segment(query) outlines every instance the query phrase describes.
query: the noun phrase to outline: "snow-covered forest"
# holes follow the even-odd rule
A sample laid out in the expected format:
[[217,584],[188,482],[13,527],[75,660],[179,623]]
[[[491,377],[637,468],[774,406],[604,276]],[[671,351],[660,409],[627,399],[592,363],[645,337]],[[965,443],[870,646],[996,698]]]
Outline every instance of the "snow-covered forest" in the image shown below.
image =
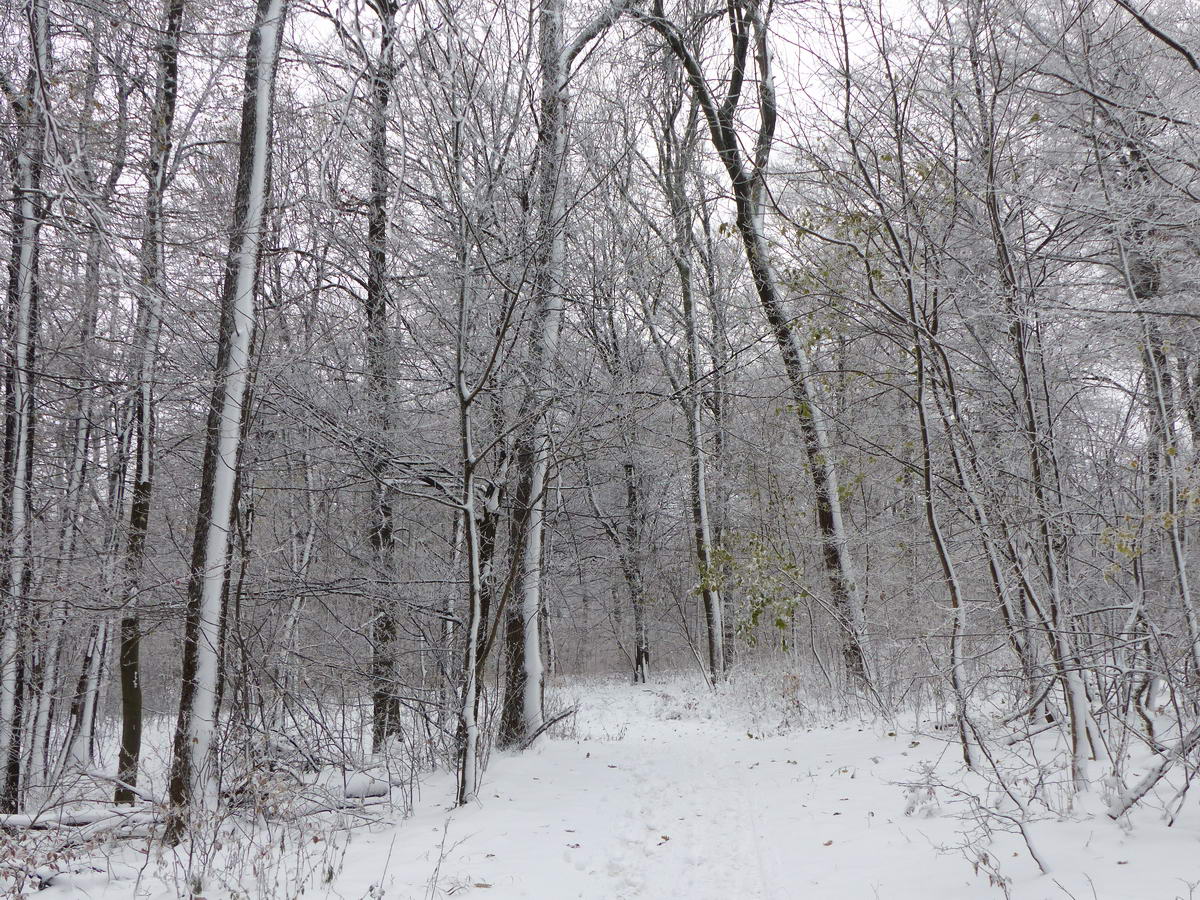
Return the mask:
[[0,0],[0,150],[4,158],[4,448],[0,494],[0,896],[205,897],[857,898],[1002,897],[1128,900],[1200,897],[1200,615],[1200,86],[1200,8],[1186,0],[165,0]]

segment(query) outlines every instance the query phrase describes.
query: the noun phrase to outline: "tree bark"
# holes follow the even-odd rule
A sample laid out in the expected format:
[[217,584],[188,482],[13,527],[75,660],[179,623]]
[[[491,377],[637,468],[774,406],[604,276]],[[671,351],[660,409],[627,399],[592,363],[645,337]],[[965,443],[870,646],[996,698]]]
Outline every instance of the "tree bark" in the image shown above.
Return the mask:
[[218,717],[220,635],[224,613],[222,608],[234,522],[238,462],[245,422],[244,409],[249,380],[255,323],[258,264],[269,192],[273,92],[288,0],[259,0],[247,52],[238,173],[231,240],[226,264],[215,384],[208,417],[200,504],[195,531],[184,640],[182,688],[169,785],[170,814],[166,832],[167,842],[178,843],[190,817],[215,806],[217,774],[212,753]]
[[44,79],[51,77],[47,0],[31,0],[29,7],[33,60],[24,92],[19,93],[5,81],[5,93],[17,125],[17,145],[13,163],[12,249],[9,270],[5,399],[4,514],[6,562],[4,578],[3,632],[0,636],[0,766],[4,767],[0,784],[0,811],[15,812],[21,799],[21,753],[29,588],[32,576],[31,543],[33,442],[37,415],[35,355],[39,326],[39,235],[44,213],[40,194],[46,122]]
[[689,463],[690,500],[695,552],[707,634],[710,675],[714,685],[724,677],[726,663],[724,610],[718,585],[719,573],[714,562],[714,539],[710,515],[708,454],[705,447],[703,423],[703,388],[700,368],[701,352],[692,260],[692,226],[684,179],[691,145],[690,134],[681,141],[669,130],[664,135],[665,160],[663,178],[672,216],[674,248],[672,253],[679,282],[685,333],[686,385],[682,397],[687,424]]
[[542,0],[539,10],[539,36],[538,53],[541,75],[540,119],[537,146],[536,223],[533,298],[537,313],[529,343],[524,414],[530,420],[520,437],[515,452],[519,481],[515,497],[522,555],[516,602],[509,607],[506,629],[506,682],[499,739],[500,746],[518,745],[538,730],[542,722],[544,680],[540,628],[546,495],[550,458],[551,401],[563,306],[562,281],[565,258],[563,165],[566,148],[566,95],[562,0]]
[[162,303],[167,291],[162,269],[165,241],[164,210],[178,86],[178,54],[186,0],[165,0],[162,36],[158,46],[156,91],[152,116],[151,152],[147,172],[148,188],[140,257],[141,277],[134,347],[137,368],[133,431],[136,444],[134,474],[124,558],[118,657],[121,704],[121,735],[114,802],[134,803],[142,738],[143,704],[140,667],[141,622],[139,613],[141,582],[153,494],[154,422],[154,396]]
[[368,391],[371,410],[370,466],[374,477],[370,542],[381,587],[377,588],[372,623],[372,733],[374,750],[381,751],[389,740],[400,735],[400,704],[396,693],[397,663],[397,625],[388,583],[394,554],[394,526],[393,493],[386,480],[387,454],[384,438],[389,424],[389,359],[387,264],[388,165],[386,136],[393,72],[395,3],[391,0],[378,0],[381,32],[379,55],[372,68],[371,81],[369,148],[370,166],[370,201],[368,211],[368,262],[366,299]]

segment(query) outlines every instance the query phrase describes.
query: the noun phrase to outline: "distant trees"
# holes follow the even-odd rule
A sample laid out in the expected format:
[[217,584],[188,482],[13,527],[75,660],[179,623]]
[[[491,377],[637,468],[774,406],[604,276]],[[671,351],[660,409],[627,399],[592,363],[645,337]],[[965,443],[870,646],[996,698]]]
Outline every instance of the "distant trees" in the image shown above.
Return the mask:
[[[778,348],[791,389],[816,498],[815,509],[822,545],[822,558],[829,581],[832,603],[844,632],[843,655],[852,674],[869,688],[871,680],[862,593],[845,530],[836,457],[830,444],[826,418],[808,351],[794,333],[766,231],[767,177],[779,114],[768,20],[769,9],[756,2],[729,4],[729,74],[722,93],[717,93],[706,76],[695,46],[686,37],[690,29],[669,19],[661,1],[640,17],[656,31],[683,68],[692,97],[706,121],[712,145],[728,175],[736,212],[734,224],[741,238],[754,287]],[[743,150],[739,133],[739,119],[747,77],[752,75],[757,95],[753,101],[757,123],[750,150]],[[719,613],[710,628],[720,631]]]

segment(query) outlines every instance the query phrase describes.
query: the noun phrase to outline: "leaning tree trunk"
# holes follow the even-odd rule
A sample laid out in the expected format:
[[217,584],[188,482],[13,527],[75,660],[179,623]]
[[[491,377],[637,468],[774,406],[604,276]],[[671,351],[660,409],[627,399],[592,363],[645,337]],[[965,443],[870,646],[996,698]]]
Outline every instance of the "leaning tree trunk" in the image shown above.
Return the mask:
[[98,711],[103,672],[108,649],[109,622],[101,621],[94,629],[90,639],[78,685],[71,707],[71,717],[62,768],[64,772],[87,772],[93,768],[95,737],[95,722]]
[[[683,67],[691,91],[705,118],[712,142],[730,180],[735,209],[735,224],[740,236],[755,290],[781,355],[801,427],[803,445],[814,488],[817,521],[822,543],[822,558],[835,611],[844,635],[842,649],[847,668],[857,681],[872,688],[863,599],[845,529],[836,464],[829,439],[825,414],[818,400],[818,387],[811,360],[792,326],[772,261],[764,224],[764,177],[773,142],[777,114],[768,36],[757,2],[736,0],[728,5],[734,50],[726,96],[719,101],[711,91],[700,62],[682,31],[665,17],[662,0],[655,0],[650,12],[635,12],[635,16],[659,33]],[[742,149],[737,131],[737,115],[749,62],[750,47],[758,79],[758,131],[750,160]]]
[[231,238],[224,281],[215,385],[209,409],[199,511],[197,519],[188,594],[181,695],[169,785],[170,814],[166,834],[167,842],[178,842],[191,816],[215,806],[216,771],[212,755],[218,712],[220,642],[224,593],[234,524],[234,508],[255,322],[257,273],[269,189],[273,90],[288,0],[259,0],[247,51],[237,187]]

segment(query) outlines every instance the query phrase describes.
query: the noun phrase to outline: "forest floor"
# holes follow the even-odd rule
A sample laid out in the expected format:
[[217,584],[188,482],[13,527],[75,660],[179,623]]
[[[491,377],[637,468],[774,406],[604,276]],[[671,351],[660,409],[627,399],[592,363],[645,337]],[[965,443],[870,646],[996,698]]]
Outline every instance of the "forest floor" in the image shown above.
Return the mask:
[[[1071,815],[1047,816],[1029,827],[1030,838],[1051,871],[1041,875],[1021,838],[994,816],[979,816],[973,793],[986,800],[985,788],[964,777],[953,738],[915,714],[906,721],[841,722],[798,708],[781,720],[778,707],[747,691],[716,699],[698,683],[678,680],[645,686],[592,681],[559,687],[553,700],[561,706],[579,701],[579,714],[523,755],[493,754],[478,801],[460,809],[449,809],[454,784],[448,775],[425,780],[412,816],[401,822],[324,837],[308,857],[296,855],[288,877],[226,873],[222,885],[207,884],[204,897],[292,897],[306,880],[305,897],[357,899],[449,897],[624,900],[739,900],[743,898],[869,900],[1012,897],[1022,900],[1195,900],[1200,897],[1200,817],[1193,800],[1169,829],[1153,807],[1140,811],[1131,826],[1106,819],[1099,796],[1084,799]],[[163,875],[163,860],[149,868],[111,861],[105,874],[56,878],[46,897],[155,898],[182,895]]]

